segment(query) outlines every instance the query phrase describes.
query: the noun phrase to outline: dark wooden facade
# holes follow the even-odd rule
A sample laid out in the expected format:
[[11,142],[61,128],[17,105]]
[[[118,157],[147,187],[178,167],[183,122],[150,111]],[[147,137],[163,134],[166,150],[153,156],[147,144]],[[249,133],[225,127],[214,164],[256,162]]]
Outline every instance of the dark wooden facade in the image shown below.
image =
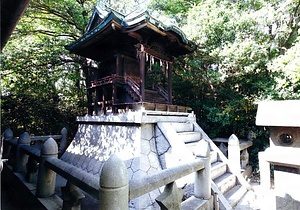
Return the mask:
[[67,49],[79,55],[92,59],[98,63],[98,67],[89,69],[87,81],[88,109],[89,114],[98,114],[109,110],[116,112],[120,109],[132,108],[133,105],[139,103],[161,104],[172,105],[172,65],[173,57],[192,52],[192,48],[189,42],[185,39],[184,34],[176,28],[167,27],[153,18],[145,11],[138,12],[134,13],[129,16],[124,16],[118,13],[97,7],[94,12],[86,32],[84,36],[74,43],[68,46]]

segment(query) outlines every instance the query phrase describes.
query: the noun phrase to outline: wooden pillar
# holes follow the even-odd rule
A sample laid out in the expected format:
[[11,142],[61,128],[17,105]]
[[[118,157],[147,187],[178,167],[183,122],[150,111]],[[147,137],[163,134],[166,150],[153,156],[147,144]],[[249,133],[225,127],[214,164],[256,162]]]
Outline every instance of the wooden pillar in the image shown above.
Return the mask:
[[106,103],[105,105],[107,90],[106,92],[106,88],[102,87],[102,105],[103,113],[106,114]]
[[116,57],[116,75],[121,76],[122,76],[122,56],[119,54],[117,54]]
[[140,88],[141,100],[144,101],[145,99],[145,53],[144,46],[142,45],[140,45],[140,49],[136,49],[139,50],[140,67]]
[[88,111],[88,115],[93,115],[93,108],[91,107],[93,107],[92,103],[93,105],[93,99],[92,101],[93,97],[93,93],[91,88],[88,88],[87,93],[88,102],[87,103]]
[[112,105],[111,103],[113,113],[115,113],[118,111],[114,109],[117,107],[113,106],[116,104],[117,88],[114,82],[113,81],[112,88]]
[[94,114],[97,115],[98,115],[98,100],[99,102],[98,97],[98,92],[97,88],[98,90],[97,86],[95,89],[94,96]]
[[168,62],[168,96],[169,104],[172,104],[172,62]]

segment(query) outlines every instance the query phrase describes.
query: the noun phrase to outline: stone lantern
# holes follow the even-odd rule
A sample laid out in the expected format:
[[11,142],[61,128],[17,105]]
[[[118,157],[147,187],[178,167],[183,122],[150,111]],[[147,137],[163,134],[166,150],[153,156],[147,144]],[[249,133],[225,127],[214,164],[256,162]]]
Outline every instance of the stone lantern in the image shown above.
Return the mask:
[[[263,152],[259,152],[259,163],[261,184],[265,189],[269,189],[273,188],[276,196],[276,209],[300,209],[300,129],[300,100],[288,100],[284,101],[273,101],[261,102],[258,104],[258,108],[256,121],[256,125],[269,127],[270,133],[270,147]],[[271,185],[270,166],[273,166],[274,172],[274,186]]]

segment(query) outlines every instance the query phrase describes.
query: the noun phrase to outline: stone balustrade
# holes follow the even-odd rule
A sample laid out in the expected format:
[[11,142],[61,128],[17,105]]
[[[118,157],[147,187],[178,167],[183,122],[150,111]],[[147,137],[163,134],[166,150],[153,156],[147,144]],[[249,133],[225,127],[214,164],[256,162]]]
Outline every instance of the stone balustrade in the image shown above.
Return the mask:
[[229,162],[232,166],[232,170],[236,170],[237,172],[241,172],[245,178],[250,176],[252,172],[252,168],[249,164],[249,154],[247,149],[253,145],[253,141],[241,141],[235,136],[237,135],[232,134],[229,139],[228,142],[228,158]]
[[124,210],[129,209],[128,202],[133,199],[159,188],[165,186],[163,193],[156,198],[158,205],[163,209],[190,209],[189,198],[182,203],[183,190],[176,187],[176,180],[195,172],[194,189],[194,194],[191,198],[194,206],[197,203],[203,202],[203,200],[212,200],[211,193],[210,160],[210,151],[208,143],[203,140],[202,144],[195,160],[194,161],[163,170],[153,174],[142,177],[136,180],[131,180],[129,183],[128,170],[123,161],[116,155],[112,155],[104,164],[99,177],[94,176],[78,168],[63,161],[58,158],[59,150],[56,142],[53,138],[49,138],[45,141],[40,149],[30,146],[31,139],[28,133],[24,133],[18,138],[14,138],[11,130],[7,130],[4,134],[4,144],[13,147],[11,151],[15,151],[15,159],[13,166],[15,172],[26,174],[28,171],[28,163],[33,160],[39,163],[37,180],[36,185],[36,196],[40,198],[46,198],[55,194],[55,182],[57,174],[67,179],[67,186],[62,188],[63,209],[80,209],[80,203],[84,196],[78,188],[80,188],[99,200],[99,209],[111,210],[120,209]]
[[[233,134],[228,138],[230,139],[222,138],[217,138],[212,140],[217,143],[221,143],[219,147],[221,151],[222,151],[224,155],[227,155],[228,159],[229,162],[231,166],[231,170],[238,172],[241,172],[244,177],[246,178],[250,176],[252,172],[252,168],[249,164],[249,157],[248,148],[249,148],[253,145],[253,141],[239,140],[238,137],[234,134]],[[225,144],[229,144],[227,148]]]

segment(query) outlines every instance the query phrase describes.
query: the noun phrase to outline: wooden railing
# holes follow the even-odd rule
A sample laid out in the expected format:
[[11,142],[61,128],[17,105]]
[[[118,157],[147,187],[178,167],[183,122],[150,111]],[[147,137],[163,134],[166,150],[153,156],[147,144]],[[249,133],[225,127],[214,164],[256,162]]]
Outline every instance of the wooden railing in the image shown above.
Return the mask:
[[98,80],[92,81],[91,82],[90,88],[98,87],[109,84],[127,84],[138,97],[140,101],[141,99],[140,87],[139,85],[136,81],[131,78],[127,76],[121,76],[114,74],[113,75],[102,78]]
[[103,86],[104,85],[113,83],[113,77],[109,76],[105,77],[102,78],[97,80],[91,81],[90,88]]
[[123,77],[125,82],[134,92],[138,97],[141,102],[142,98],[140,90],[140,86],[136,81],[129,77]]
[[[164,170],[158,172],[129,182],[128,171],[123,161],[113,154],[104,164],[99,178],[95,176],[83,171],[75,166],[58,159],[58,147],[56,142],[53,138],[49,138],[45,141],[40,149],[30,145],[31,140],[28,133],[24,133],[18,138],[13,137],[11,131],[4,132],[4,143],[9,145],[15,148],[13,168],[14,172],[26,172],[28,169],[28,160],[33,159],[39,163],[38,173],[36,185],[36,197],[44,199],[53,195],[55,191],[56,174],[58,174],[67,180],[67,184],[62,190],[63,209],[69,207],[80,208],[80,203],[84,196],[79,189],[80,188],[99,200],[99,209],[104,210],[113,210],[117,209],[128,210],[128,201],[150,192],[165,185],[165,192],[155,199],[165,209],[190,209],[186,199],[182,204],[182,201],[175,191],[179,190],[176,186],[175,181],[185,176],[195,172],[194,190],[193,203],[201,203],[205,200],[211,199],[210,155],[208,142],[205,148],[194,161]],[[174,194],[175,200],[171,204],[165,203],[166,193]]]
[[169,102],[169,96],[168,91],[164,89],[164,88],[157,85],[155,85],[155,88],[160,95],[168,102]]

